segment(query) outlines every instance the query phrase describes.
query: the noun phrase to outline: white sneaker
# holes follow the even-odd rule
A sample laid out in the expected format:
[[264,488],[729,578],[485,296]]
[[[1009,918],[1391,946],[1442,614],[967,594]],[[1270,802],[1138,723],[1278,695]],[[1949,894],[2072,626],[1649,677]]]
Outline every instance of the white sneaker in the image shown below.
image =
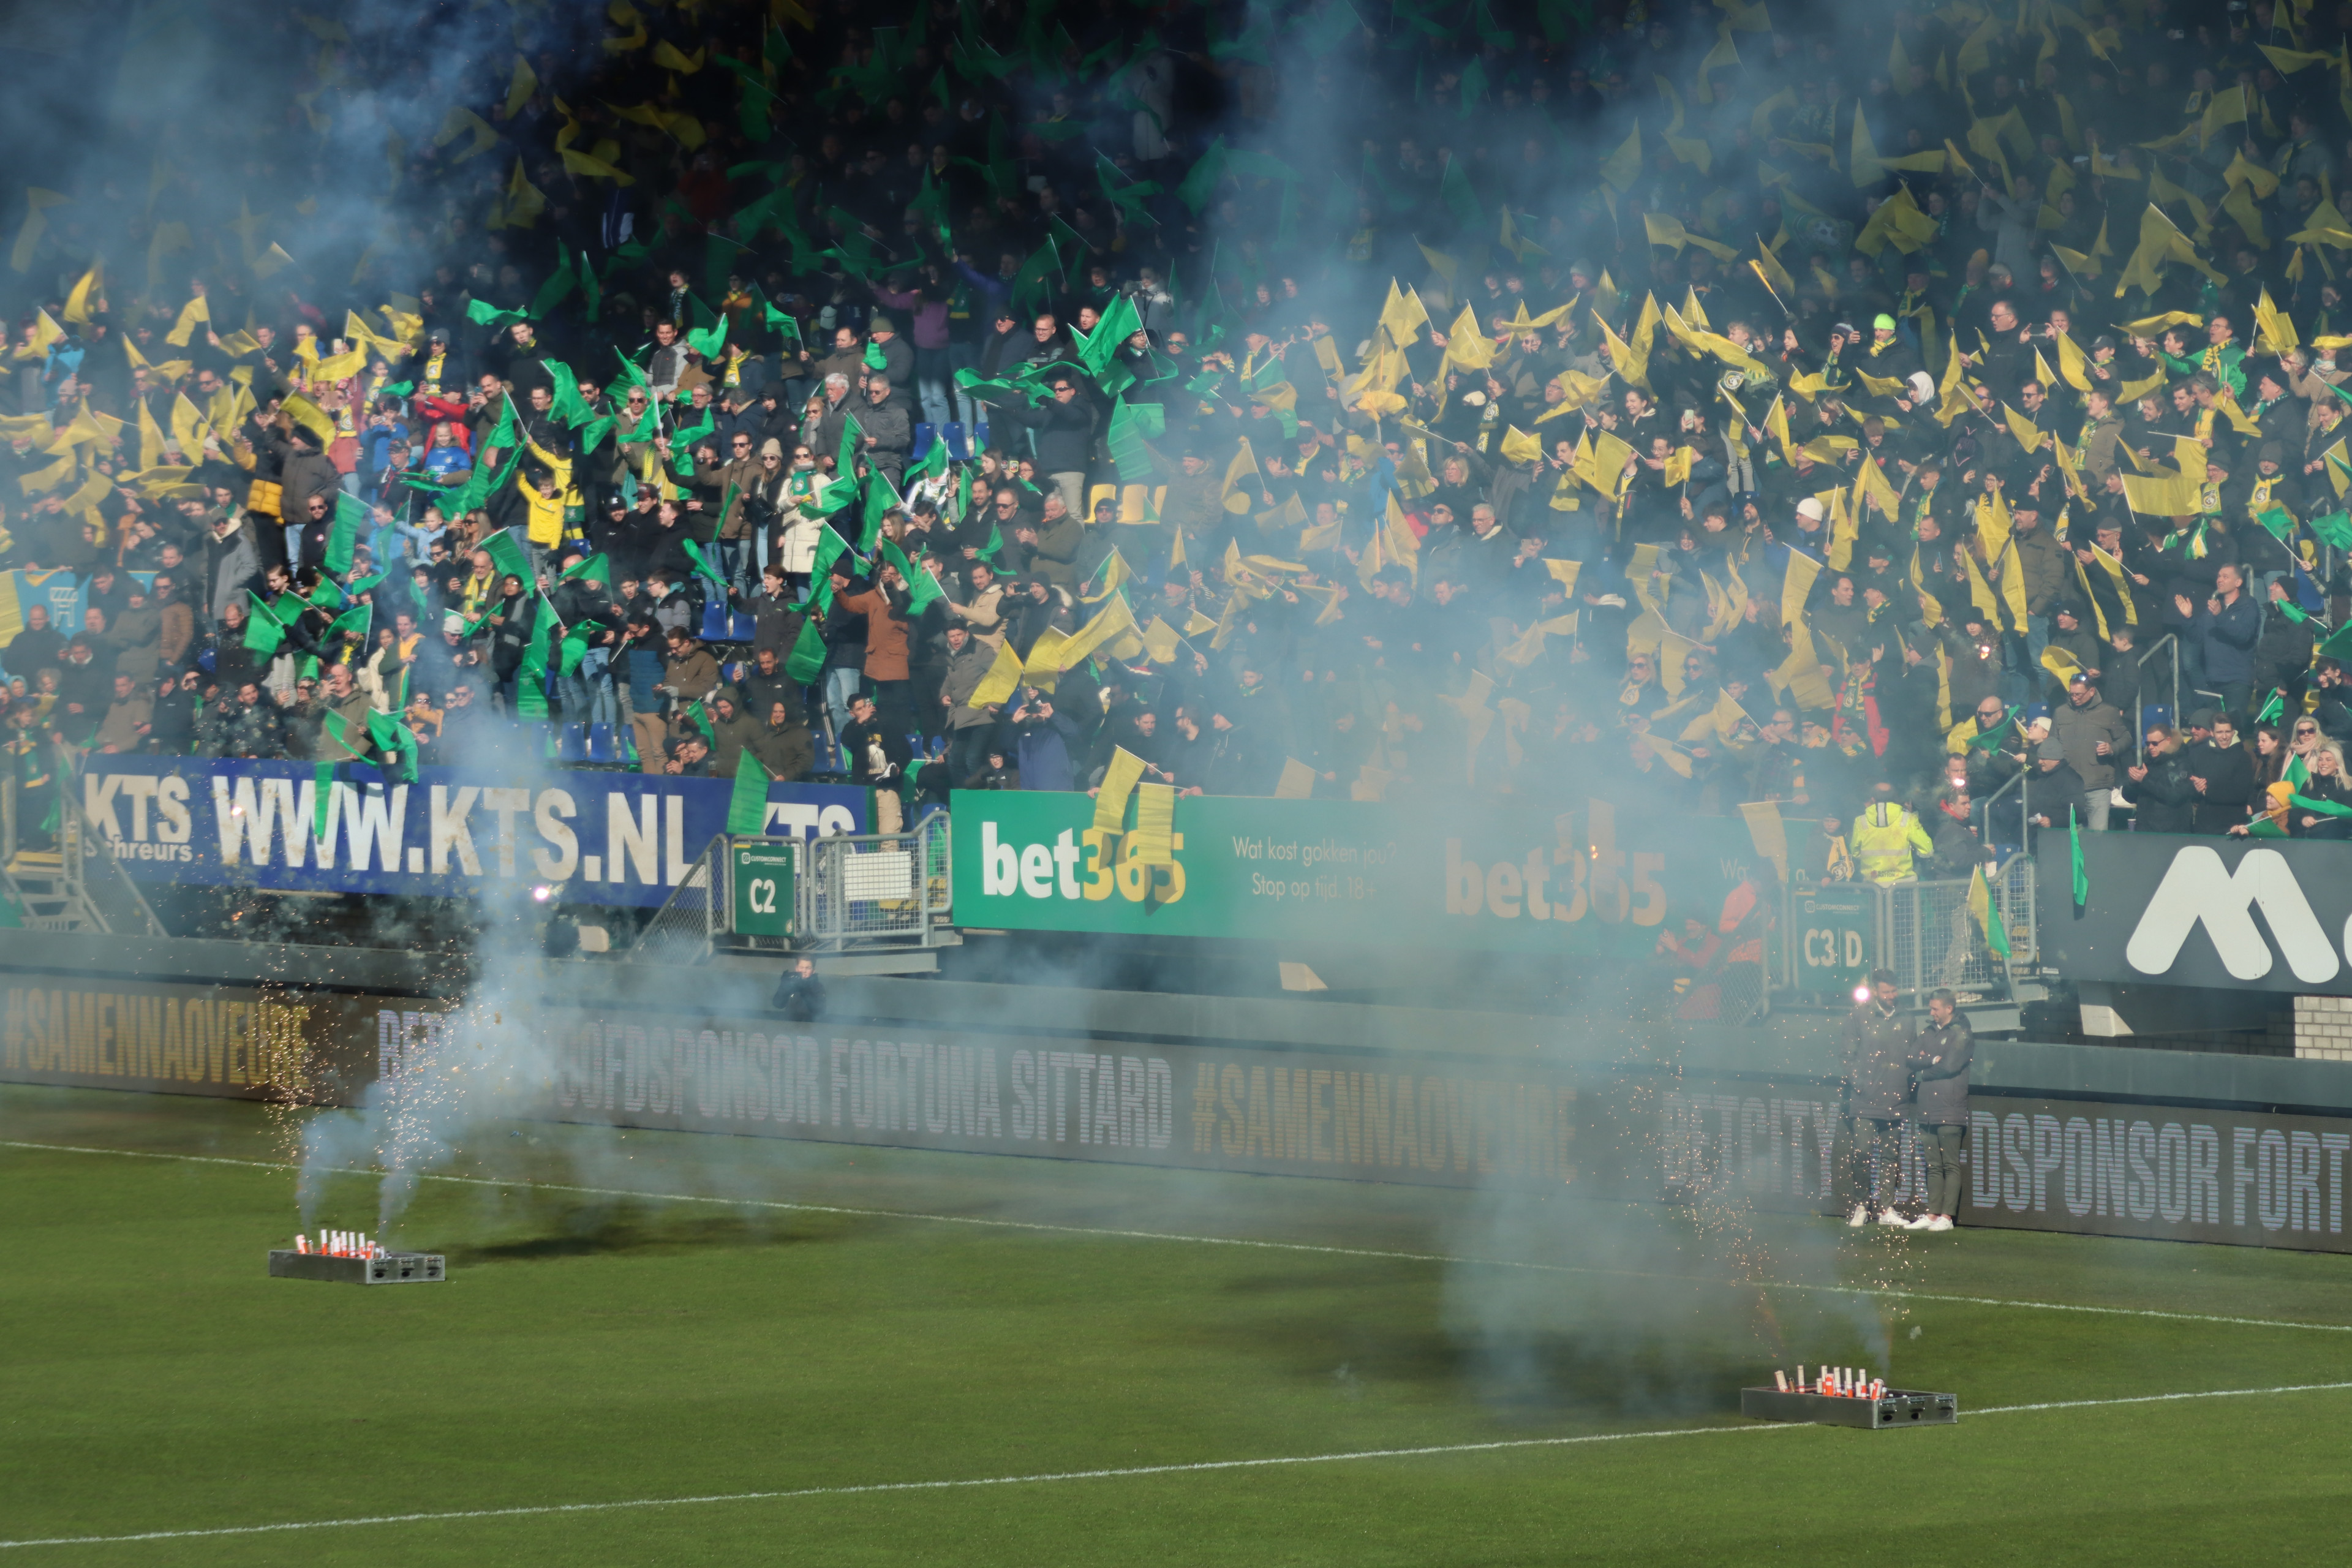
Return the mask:
[[1877,1216],[1877,1222],[1882,1226],[1896,1227],[1907,1227],[1907,1222],[1895,1211],[1890,1208],[1880,1212]]
[[1906,1222],[1904,1228],[1912,1231],[1927,1230],[1933,1227],[1933,1216],[1924,1215]]
[[1870,1215],[1866,1208],[1859,1205],[1853,1208],[1849,1215],[1847,1223],[1850,1227],[1862,1227],[1869,1222]]
[[1955,1228],[1952,1221],[1948,1216],[1934,1215],[1927,1222],[1926,1228],[1930,1231],[1940,1232],[1949,1231]]

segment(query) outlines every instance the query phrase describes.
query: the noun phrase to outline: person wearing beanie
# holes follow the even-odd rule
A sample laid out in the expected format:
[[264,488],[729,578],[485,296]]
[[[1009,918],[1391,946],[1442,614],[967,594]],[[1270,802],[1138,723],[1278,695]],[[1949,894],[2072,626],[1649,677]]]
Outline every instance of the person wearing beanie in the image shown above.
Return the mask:
[[916,384],[914,348],[898,334],[892,317],[877,312],[868,321],[868,341],[864,353],[864,364],[869,373],[887,378],[892,387],[911,393]]
[[[2034,752],[2034,766],[2023,784],[2025,822],[2034,828],[2067,831],[2070,823],[2105,826],[2109,789],[2104,786],[2096,792],[2098,821],[2094,825],[2088,816],[2092,793],[2068,760],[2069,748],[2054,734],[2039,744]],[[2117,723],[2125,741],[2124,750],[2129,750],[2129,729]],[[2011,816],[2008,825],[2015,826],[2018,819]],[[1996,829],[1995,839],[2005,837]],[[2109,753],[2120,759],[2122,752]]]
[[1870,341],[1858,363],[1859,370],[1875,378],[1908,382],[1915,373],[1924,372],[1924,366],[1916,352],[1898,336],[1895,319],[1892,315],[1881,312],[1873,318]]

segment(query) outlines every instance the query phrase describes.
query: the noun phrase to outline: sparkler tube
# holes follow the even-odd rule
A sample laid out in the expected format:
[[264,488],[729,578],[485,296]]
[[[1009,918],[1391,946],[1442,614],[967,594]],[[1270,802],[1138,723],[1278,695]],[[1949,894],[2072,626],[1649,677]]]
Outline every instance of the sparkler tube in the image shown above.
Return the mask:
[[1774,1373],[1776,1391],[1787,1393],[1789,1387],[1788,1378],[1784,1372],[1776,1370]]

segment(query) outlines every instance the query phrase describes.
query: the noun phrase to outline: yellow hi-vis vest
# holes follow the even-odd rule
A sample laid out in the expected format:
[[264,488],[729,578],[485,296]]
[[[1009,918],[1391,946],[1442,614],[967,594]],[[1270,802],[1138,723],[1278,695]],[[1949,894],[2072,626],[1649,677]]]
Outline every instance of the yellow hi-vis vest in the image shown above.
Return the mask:
[[1864,879],[1885,884],[1913,877],[1913,852],[1932,852],[1933,843],[1911,811],[1898,805],[1875,802],[1855,819],[1851,835],[1852,852]]

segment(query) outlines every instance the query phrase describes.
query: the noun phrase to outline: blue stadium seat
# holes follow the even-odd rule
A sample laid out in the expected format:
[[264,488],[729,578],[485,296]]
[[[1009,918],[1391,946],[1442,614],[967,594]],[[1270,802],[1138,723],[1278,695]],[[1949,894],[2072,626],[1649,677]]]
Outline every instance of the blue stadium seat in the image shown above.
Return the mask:
[[609,765],[617,763],[623,760],[614,725],[608,723],[593,723],[586,726],[585,745],[585,760],[592,764]]
[[937,437],[939,427],[929,422],[914,424],[910,458],[911,461],[920,461]]
[[698,636],[705,642],[727,641],[729,616],[723,602],[714,600],[705,605],[702,621]]
[[557,748],[557,761],[575,765],[589,761],[586,725],[580,723],[564,723],[560,727]]
[[738,611],[731,614],[730,625],[730,640],[745,643],[752,641],[756,636],[757,626],[756,616],[749,612]]

